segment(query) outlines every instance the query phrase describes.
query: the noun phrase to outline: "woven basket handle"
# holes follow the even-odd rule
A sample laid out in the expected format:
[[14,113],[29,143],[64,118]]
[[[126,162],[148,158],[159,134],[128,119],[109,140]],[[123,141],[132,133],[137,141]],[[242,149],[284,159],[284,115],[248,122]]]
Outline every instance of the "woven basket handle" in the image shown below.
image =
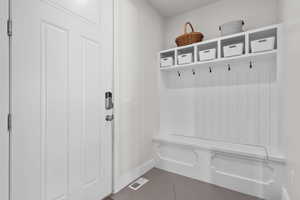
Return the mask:
[[191,29],[193,33],[194,31],[194,29],[191,23],[189,22],[187,22],[184,27],[184,33],[187,34],[187,31],[188,25]]

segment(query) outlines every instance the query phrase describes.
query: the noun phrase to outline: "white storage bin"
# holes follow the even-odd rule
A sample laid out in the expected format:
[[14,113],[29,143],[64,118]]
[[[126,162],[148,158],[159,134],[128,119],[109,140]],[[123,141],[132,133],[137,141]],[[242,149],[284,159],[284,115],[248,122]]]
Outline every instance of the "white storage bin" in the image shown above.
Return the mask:
[[245,43],[236,43],[238,44],[234,44],[226,46],[223,47],[224,55],[224,57],[229,57],[242,55],[243,54],[244,44]]
[[243,20],[236,20],[234,21],[228,22],[220,26],[219,29],[221,31],[221,35],[224,36],[233,34],[243,32],[243,28],[244,24],[245,24]]
[[184,54],[178,55],[178,64],[181,65],[185,64],[189,64],[193,62],[193,57],[192,53],[186,53],[188,54]]
[[173,61],[173,57],[164,57],[166,58],[161,58],[160,63],[161,67],[165,67],[172,66],[174,62]]
[[274,50],[275,46],[275,37],[270,37],[268,38],[267,38],[251,41],[251,47],[252,53],[265,51]]
[[214,48],[212,49],[206,49],[208,50],[199,51],[199,60],[202,61],[212,60],[216,58],[216,49]]

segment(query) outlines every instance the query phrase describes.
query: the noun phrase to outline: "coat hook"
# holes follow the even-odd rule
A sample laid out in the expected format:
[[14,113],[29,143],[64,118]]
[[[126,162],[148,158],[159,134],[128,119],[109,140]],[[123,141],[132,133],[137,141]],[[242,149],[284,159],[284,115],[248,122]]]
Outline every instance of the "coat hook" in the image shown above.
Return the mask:
[[212,69],[213,68],[209,67],[209,72],[212,73]]
[[178,77],[181,77],[181,73],[178,71],[177,70]]
[[231,67],[229,63],[228,66],[228,71],[231,71]]
[[253,64],[251,60],[250,62],[250,69],[254,68],[253,67]]
[[192,69],[192,74],[195,75],[196,73],[194,69]]

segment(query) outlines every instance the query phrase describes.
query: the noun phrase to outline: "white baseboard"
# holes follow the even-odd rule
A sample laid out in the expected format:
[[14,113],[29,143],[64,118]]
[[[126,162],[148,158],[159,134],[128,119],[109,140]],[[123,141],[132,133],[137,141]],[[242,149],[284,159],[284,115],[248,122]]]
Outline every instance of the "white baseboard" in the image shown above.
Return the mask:
[[245,194],[246,194],[264,199],[266,198],[264,191],[266,190],[266,188],[270,187],[272,183],[272,181],[268,182],[264,182],[260,180],[250,179],[251,178],[244,177],[237,175],[224,172],[217,170],[212,170],[213,177],[214,177],[211,183],[225,188]]
[[280,200],[290,200],[290,198],[288,192],[285,187],[282,187],[282,199]]
[[113,193],[117,193],[118,192],[140,177],[153,168],[154,168],[155,164],[155,160],[153,159],[151,159],[140,166],[128,172],[120,177],[117,178],[114,185]]

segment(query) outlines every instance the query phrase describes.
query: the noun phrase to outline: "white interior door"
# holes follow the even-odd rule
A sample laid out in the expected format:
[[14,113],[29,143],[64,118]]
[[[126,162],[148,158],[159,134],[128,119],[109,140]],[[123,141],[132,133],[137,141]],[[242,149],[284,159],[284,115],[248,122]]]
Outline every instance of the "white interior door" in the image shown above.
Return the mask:
[[12,113],[13,117],[12,140],[12,173],[11,186],[12,200],[98,200],[111,193],[111,139],[110,124],[105,121],[104,95],[106,90],[111,88],[112,76],[111,70],[112,62],[106,61],[112,58],[110,31],[109,21],[114,19],[111,17],[113,5],[111,1],[98,0],[12,0],[13,38],[12,52],[13,64]]
[[9,186],[9,136],[7,126],[7,118],[9,110],[9,68],[8,59],[9,61],[8,53],[9,49],[8,42],[8,37],[6,33],[6,24],[8,17],[8,0],[0,0],[0,200],[8,200]]

